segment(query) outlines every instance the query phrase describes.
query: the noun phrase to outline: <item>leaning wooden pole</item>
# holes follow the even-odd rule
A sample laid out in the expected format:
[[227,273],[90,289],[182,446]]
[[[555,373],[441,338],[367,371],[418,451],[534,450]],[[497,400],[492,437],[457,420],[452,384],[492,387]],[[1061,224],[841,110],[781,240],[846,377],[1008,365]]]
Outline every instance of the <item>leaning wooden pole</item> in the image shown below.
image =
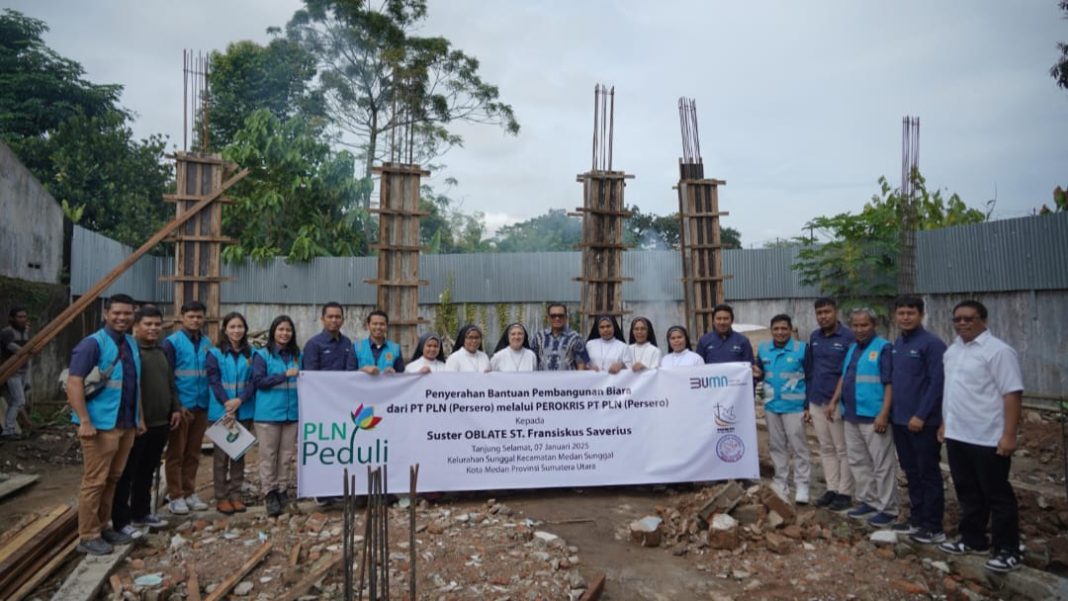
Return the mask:
[[219,198],[222,194],[249,174],[249,169],[244,169],[228,179],[219,189],[208,195],[201,198],[198,202],[158,231],[120,264],[100,280],[89,290],[70,305],[55,318],[43,327],[38,332],[18,353],[0,365],[0,383],[4,382],[32,357],[37,354],[77,316],[81,313],[138,260],[192,218]]

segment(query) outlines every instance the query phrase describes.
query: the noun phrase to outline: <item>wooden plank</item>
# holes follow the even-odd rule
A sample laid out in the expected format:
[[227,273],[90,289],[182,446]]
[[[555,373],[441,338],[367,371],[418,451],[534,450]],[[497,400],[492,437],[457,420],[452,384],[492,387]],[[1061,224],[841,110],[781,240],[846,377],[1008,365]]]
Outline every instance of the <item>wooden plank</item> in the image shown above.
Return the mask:
[[0,550],[0,564],[7,561],[10,557],[20,549],[33,537],[42,531],[53,522],[58,519],[70,508],[66,505],[59,505],[46,514],[37,518],[37,519],[9,540]]
[[65,507],[65,511],[58,517],[49,521],[45,527],[21,543],[19,548],[13,552],[0,563],[0,590],[11,590],[17,586],[30,568],[36,563],[40,563],[42,557],[46,557],[48,553],[69,541],[71,534],[77,532],[77,513],[72,507]]
[[14,526],[0,534],[0,549],[4,548],[9,540],[15,536],[24,529],[41,517],[36,514],[26,514],[21,516]]
[[84,556],[72,573],[68,576],[61,586],[51,597],[52,601],[94,601],[112,571],[125,560],[132,550],[133,544],[117,545],[114,552],[108,555],[98,556],[88,555]]
[[201,594],[198,575],[196,571],[195,566],[192,562],[188,562],[186,566],[187,576],[187,582],[186,586],[187,590],[187,594],[186,601],[201,601]]
[[63,564],[74,554],[78,541],[76,533],[72,540],[57,553],[46,563],[34,572],[32,576],[22,584],[19,588],[12,592],[10,599],[12,601],[20,601],[28,596],[32,593]]
[[249,174],[248,168],[243,170],[229,178],[217,192],[198,203],[160,229],[121,263],[99,281],[88,291],[65,309],[55,318],[40,329],[37,333],[19,352],[0,365],[0,383],[4,382],[32,357],[37,354],[72,321],[89,307],[102,293],[143,256],[226,191]]
[[39,480],[40,476],[36,474],[16,474],[0,482],[0,500],[15,493]]
[[598,601],[603,593],[605,585],[606,578],[604,573],[600,573],[595,575],[586,591],[579,599],[579,601]]
[[271,542],[266,542],[240,567],[238,571],[222,582],[204,601],[218,601],[222,599],[263,560],[270,554],[272,547]]
[[295,601],[302,596],[317,582],[327,575],[327,573],[339,567],[343,560],[343,554],[333,556],[329,553],[322,558],[317,566],[307,575],[303,578],[290,590],[276,601]]
[[288,556],[287,563],[290,567],[296,566],[299,560],[299,556],[302,546],[301,542],[297,541],[290,551]]

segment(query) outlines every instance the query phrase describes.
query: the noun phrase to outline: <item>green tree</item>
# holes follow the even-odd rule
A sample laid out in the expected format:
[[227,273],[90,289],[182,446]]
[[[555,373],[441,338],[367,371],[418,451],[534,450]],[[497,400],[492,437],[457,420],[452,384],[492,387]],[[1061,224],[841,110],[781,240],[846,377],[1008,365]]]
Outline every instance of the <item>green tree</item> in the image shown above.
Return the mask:
[[[493,250],[492,244],[485,236],[484,213],[477,211],[470,215],[453,206],[454,201],[445,194],[438,194],[429,186],[423,186],[420,202],[420,208],[429,214],[420,219],[421,243],[426,247],[429,253],[436,254],[487,252]],[[453,186],[457,182],[451,178],[446,182],[449,187]]]
[[305,117],[297,116],[283,121],[266,109],[260,109],[252,114],[223,153],[224,157],[250,169],[251,173],[229,195],[235,202],[224,211],[224,231],[238,241],[224,250],[224,257],[232,262],[247,257],[262,261],[281,255],[292,261],[305,261],[318,256],[367,254],[368,242],[363,233],[369,214],[358,206],[360,184],[353,174],[354,157],[346,151],[334,153],[318,131]]
[[570,216],[562,209],[552,209],[544,214],[522,222],[500,228],[495,238],[497,251],[505,252],[575,251],[581,241],[582,233],[581,218]]
[[[354,139],[347,141],[360,151],[363,178],[371,179],[373,163],[389,157],[388,139],[410,129],[413,139],[413,161],[423,164],[462,142],[462,137],[450,128],[457,122],[498,124],[514,135],[520,130],[511,106],[500,101],[498,88],[481,79],[478,60],[457,49],[444,37],[421,37],[414,34],[426,17],[426,0],[381,0],[376,8],[361,0],[305,0],[303,9],[296,11],[286,28],[287,36],[316,57],[320,87],[333,123]],[[370,194],[363,197],[364,209],[369,208]]]
[[[808,222],[803,228],[811,228],[827,241],[819,244],[807,238],[799,238],[803,244],[793,268],[798,270],[805,284],[818,286],[822,293],[838,298],[843,307],[866,305],[881,311],[886,301],[897,292],[896,285],[900,205],[903,201],[897,190],[892,190],[885,177],[879,177],[880,190],[858,214],[843,213],[828,217],[819,217]],[[929,192],[924,178],[917,173],[913,182],[919,231],[983,222],[987,217],[983,212],[967,206],[956,193],[945,199],[940,191]]]
[[324,117],[324,108],[321,96],[309,90],[309,85],[316,75],[316,59],[297,43],[282,37],[275,37],[265,46],[248,40],[230,43],[224,52],[212,52],[210,61],[209,80],[211,92],[209,99],[209,141],[212,148],[222,148],[231,143],[238,131],[244,127],[246,119],[256,110],[263,109],[282,120],[298,114],[308,117]]
[[[1058,43],[1057,46],[1060,53],[1060,56],[1050,70],[1050,74],[1056,82],[1059,87],[1068,90],[1068,43]],[[1059,3],[1060,8],[1065,12],[1064,18],[1068,19],[1068,0],[1061,0]]]
[[[648,213],[642,213],[636,205],[626,208],[633,214],[625,220],[624,231],[624,243],[629,244],[638,249],[678,249],[680,242],[680,226],[678,212],[664,216]],[[736,229],[728,227],[721,227],[721,243],[725,249],[741,248],[741,241],[740,234]]]

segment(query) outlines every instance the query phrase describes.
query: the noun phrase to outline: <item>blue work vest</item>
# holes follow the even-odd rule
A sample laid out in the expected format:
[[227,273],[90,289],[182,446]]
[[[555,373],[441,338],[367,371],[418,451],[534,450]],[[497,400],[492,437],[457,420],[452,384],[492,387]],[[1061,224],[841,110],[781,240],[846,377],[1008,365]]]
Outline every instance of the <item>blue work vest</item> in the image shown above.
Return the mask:
[[205,361],[208,352],[213,346],[206,336],[201,335],[199,345],[195,348],[188,336],[182,331],[178,331],[166,338],[173,345],[175,352],[175,377],[179,400],[186,409],[193,409],[206,410],[209,405],[210,393],[206,374]]
[[380,371],[384,371],[389,368],[393,367],[395,359],[400,356],[400,348],[398,344],[387,339],[376,361],[372,352],[370,338],[365,338],[354,344],[357,360],[358,367],[362,369],[363,367],[371,365],[377,366]]
[[[103,328],[90,336],[96,340],[100,351],[97,367],[102,373],[114,364],[114,368],[104,388],[93,399],[86,399],[87,411],[92,425],[99,430],[110,430],[116,427],[121,401],[123,382],[123,360],[117,360],[119,347]],[[140,382],[141,364],[139,349],[135,339],[129,335],[124,335],[134,362],[138,382]],[[134,423],[138,423],[140,402],[140,386],[138,386],[137,399],[134,410]],[[77,414],[72,412],[72,421],[76,424],[80,423]]]
[[[874,418],[878,415],[882,406],[885,387],[882,382],[879,359],[882,349],[890,342],[877,335],[864,350],[862,355],[858,360],[856,368],[855,396],[856,402],[856,413],[858,417]],[[844,375],[848,369],[854,353],[859,346],[854,342],[848,349],[842,369]],[[843,415],[846,410],[842,404]]]
[[[257,390],[254,411],[254,420],[258,422],[292,422],[298,420],[298,400],[297,377],[287,377],[285,381],[271,388]],[[265,348],[256,351],[265,362],[267,376],[284,374],[289,368],[300,368],[301,356],[294,357],[288,362],[284,361],[281,356],[270,352]]]
[[[252,355],[246,358],[243,354],[223,353],[219,348],[213,348],[208,352],[215,357],[219,367],[221,384],[227,396],[227,400],[240,397],[247,387],[251,386],[252,364]],[[225,406],[211,393],[208,409],[208,419],[214,421],[223,417],[226,413]],[[237,412],[236,418],[241,421],[251,419],[254,413],[255,395],[248,400],[242,403]]]
[[805,343],[790,339],[783,348],[777,348],[772,341],[762,343],[759,347],[758,354],[764,374],[765,410],[772,413],[798,413],[803,411],[806,396],[805,377],[803,363],[806,347]]

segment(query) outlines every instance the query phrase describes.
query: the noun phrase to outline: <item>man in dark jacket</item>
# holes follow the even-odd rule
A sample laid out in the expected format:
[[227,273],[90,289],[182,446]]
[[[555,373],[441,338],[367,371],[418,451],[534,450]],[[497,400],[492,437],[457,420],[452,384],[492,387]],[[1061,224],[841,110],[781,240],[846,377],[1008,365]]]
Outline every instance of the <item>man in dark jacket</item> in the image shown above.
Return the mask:
[[162,315],[158,308],[146,305],[136,312],[134,318],[134,334],[139,346],[142,367],[140,384],[143,414],[146,432],[136,438],[121,477],[116,487],[111,516],[114,529],[133,538],[139,538],[142,533],[137,527],[163,528],[168,524],[151,511],[151,485],[170,432],[178,426],[181,420],[181,406],[178,400],[174,374],[159,342],[162,330]]

